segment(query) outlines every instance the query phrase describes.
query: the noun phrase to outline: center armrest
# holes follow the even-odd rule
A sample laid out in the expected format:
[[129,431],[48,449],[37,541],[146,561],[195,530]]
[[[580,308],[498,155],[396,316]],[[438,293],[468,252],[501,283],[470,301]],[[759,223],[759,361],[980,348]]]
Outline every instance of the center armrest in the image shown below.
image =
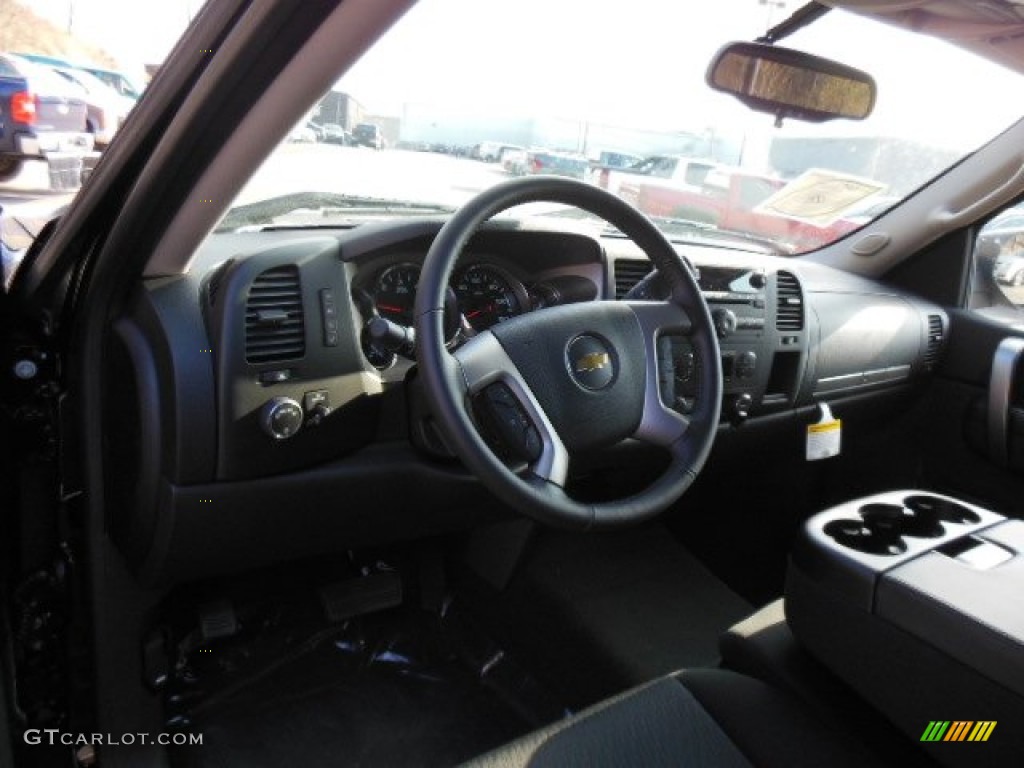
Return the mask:
[[[971,545],[969,549],[958,551],[960,547],[940,549],[926,553],[886,573],[878,584],[875,613],[881,618],[917,637],[928,640],[937,648],[956,658],[964,660],[981,673],[1024,696],[1024,522],[1008,521],[990,528],[958,545]],[[970,552],[994,549],[980,564]]]
[[[973,504],[937,494],[909,490],[891,492],[849,502],[817,514],[806,523],[794,547],[786,577],[786,620],[799,643],[943,765],[1013,764],[1024,752],[1024,525]],[[965,723],[948,732],[954,740],[966,739],[979,723],[998,723],[980,750],[923,738],[932,723],[936,722]]]

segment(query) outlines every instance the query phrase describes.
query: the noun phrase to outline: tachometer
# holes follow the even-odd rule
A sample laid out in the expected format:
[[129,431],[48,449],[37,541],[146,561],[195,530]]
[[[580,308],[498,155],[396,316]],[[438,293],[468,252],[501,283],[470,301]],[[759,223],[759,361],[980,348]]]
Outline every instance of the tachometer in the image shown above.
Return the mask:
[[522,313],[527,306],[527,296],[524,288],[519,282],[495,266],[476,264],[468,267],[462,271],[454,285],[459,307],[468,322],[475,330],[480,331]]
[[400,263],[384,270],[376,277],[373,293],[374,304],[378,313],[383,317],[405,326],[414,325],[414,306],[420,271],[419,265],[408,263]]

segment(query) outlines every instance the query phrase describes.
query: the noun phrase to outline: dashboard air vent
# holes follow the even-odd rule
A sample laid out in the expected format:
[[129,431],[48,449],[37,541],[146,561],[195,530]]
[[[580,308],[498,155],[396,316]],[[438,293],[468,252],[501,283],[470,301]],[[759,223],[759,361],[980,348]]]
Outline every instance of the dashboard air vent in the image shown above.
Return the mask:
[[776,326],[779,331],[798,331],[804,328],[804,306],[800,286],[796,276],[789,272],[781,271],[777,273],[777,305]]
[[935,365],[940,354],[944,338],[944,334],[942,316],[933,314],[928,316],[928,334],[927,343],[924,356],[924,366],[926,370],[931,370]]
[[654,268],[650,261],[637,259],[615,259],[614,266],[616,293],[616,298],[621,299]]
[[246,360],[251,363],[275,362],[300,358],[305,354],[305,334],[302,295],[298,266],[290,265],[267,270],[256,277],[250,287],[245,314]]

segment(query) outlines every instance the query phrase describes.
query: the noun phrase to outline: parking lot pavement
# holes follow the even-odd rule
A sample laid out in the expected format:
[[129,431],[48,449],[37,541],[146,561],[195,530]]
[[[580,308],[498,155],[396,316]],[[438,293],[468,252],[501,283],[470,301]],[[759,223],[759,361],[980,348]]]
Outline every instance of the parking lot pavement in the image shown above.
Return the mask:
[[25,162],[18,176],[13,179],[0,184],[0,197],[13,193],[36,193],[48,191],[50,187],[48,168],[45,162],[37,160]]
[[[510,177],[498,164],[432,153],[397,150],[376,151],[368,148],[346,147],[328,144],[285,144],[264,163],[232,204],[239,205],[300,191],[318,191],[407,202],[429,202],[454,207],[459,206],[481,191]],[[31,240],[21,225],[35,232],[60,208],[73,199],[73,193],[48,191],[47,169],[43,162],[28,162],[17,179],[0,185],[0,204],[4,209],[6,243],[11,247],[22,248]]]
[[236,205],[298,191],[322,191],[404,201],[427,201],[457,207],[479,192],[506,178],[507,174],[499,165],[433,153],[393,150],[376,151],[368,148],[339,146],[328,144],[287,144],[269,158],[239,195]]

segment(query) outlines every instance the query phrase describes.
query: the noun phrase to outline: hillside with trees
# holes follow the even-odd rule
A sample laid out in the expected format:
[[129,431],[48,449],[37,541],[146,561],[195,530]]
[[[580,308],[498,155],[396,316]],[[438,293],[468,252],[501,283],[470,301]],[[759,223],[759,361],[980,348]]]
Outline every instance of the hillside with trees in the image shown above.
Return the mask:
[[75,38],[59,26],[39,16],[28,7],[14,0],[0,0],[0,51],[33,53],[63,57],[77,63],[91,62],[101,66],[117,68],[117,61],[105,51]]

